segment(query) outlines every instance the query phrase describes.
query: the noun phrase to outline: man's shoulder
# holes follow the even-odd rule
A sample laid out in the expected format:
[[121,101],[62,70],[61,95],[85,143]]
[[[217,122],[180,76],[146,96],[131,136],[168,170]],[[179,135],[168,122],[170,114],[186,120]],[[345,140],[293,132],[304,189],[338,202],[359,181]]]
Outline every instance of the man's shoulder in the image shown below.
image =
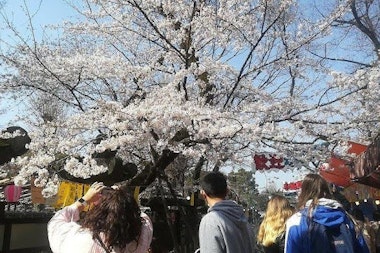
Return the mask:
[[202,220],[218,219],[220,218],[220,212],[217,210],[213,210],[209,211],[203,216]]
[[218,224],[225,223],[228,218],[224,215],[222,213],[220,210],[212,210],[210,211],[202,217],[201,222],[205,224],[206,223],[209,225],[213,225],[218,226]]

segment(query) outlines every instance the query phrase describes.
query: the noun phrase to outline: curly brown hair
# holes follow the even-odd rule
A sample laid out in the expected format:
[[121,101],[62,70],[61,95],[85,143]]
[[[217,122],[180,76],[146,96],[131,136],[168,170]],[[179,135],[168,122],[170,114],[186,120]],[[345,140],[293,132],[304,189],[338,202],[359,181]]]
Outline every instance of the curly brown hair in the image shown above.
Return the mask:
[[81,222],[81,226],[90,230],[93,234],[93,239],[96,240],[102,232],[106,241],[104,242],[108,249],[117,248],[123,249],[128,244],[133,241],[138,241],[141,231],[142,223],[141,216],[141,211],[136,201],[130,192],[124,187],[110,191],[103,192],[99,203],[93,208],[88,211]]

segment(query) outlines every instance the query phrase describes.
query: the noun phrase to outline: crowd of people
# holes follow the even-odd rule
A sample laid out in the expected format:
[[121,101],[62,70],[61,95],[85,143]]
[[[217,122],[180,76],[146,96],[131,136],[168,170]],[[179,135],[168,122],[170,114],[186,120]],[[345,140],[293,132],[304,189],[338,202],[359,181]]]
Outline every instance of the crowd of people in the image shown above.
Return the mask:
[[275,195],[268,201],[266,212],[260,226],[257,237],[257,244],[260,245],[262,252],[267,253],[275,252],[296,253],[335,253],[339,252],[350,253],[376,253],[380,252],[379,223],[380,214],[377,210],[373,215],[374,221],[370,222],[368,218],[364,216],[362,210],[358,208],[348,208],[335,198],[331,191],[329,183],[322,177],[317,174],[307,174],[303,180],[301,189],[297,201],[297,205],[293,208],[285,197],[281,196]]
[[[199,248],[196,252],[207,253],[250,253],[254,252],[275,253],[319,253],[323,252],[330,253],[375,253],[380,251],[376,234],[379,229],[379,223],[380,213],[376,212],[373,216],[374,220],[371,224],[359,209],[347,210],[340,202],[334,198],[329,185],[324,178],[317,174],[309,174],[303,179],[301,189],[296,206],[292,206],[286,197],[279,195],[272,195],[267,204],[266,210],[258,230],[254,231],[242,207],[234,201],[227,199],[228,189],[226,176],[220,172],[210,172],[200,179],[200,185],[201,189],[200,193],[208,207],[207,213],[202,217],[199,226]],[[142,212],[132,194],[123,187],[106,187],[102,182],[95,182],[83,197],[71,205],[64,208],[56,213],[48,224],[48,237],[52,253],[81,252],[105,253],[127,252],[146,253],[151,251],[151,245],[153,234],[153,225],[149,216]],[[84,216],[80,218],[81,211],[89,204],[95,205]]]

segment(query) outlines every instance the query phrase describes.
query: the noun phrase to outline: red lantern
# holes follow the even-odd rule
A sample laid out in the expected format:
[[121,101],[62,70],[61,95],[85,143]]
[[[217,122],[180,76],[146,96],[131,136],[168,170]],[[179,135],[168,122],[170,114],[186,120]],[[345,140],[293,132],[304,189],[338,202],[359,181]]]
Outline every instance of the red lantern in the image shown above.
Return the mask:
[[22,192],[22,188],[21,186],[9,185],[4,188],[4,193],[6,201],[12,203],[18,202],[18,201],[20,198]]

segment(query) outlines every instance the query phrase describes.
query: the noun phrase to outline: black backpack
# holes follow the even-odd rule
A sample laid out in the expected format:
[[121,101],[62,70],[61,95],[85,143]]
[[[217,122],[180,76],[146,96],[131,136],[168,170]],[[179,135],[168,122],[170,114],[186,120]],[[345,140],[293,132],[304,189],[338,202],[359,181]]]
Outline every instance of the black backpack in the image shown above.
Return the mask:
[[309,234],[311,242],[311,252],[322,253],[358,253],[355,246],[356,242],[355,234],[352,234],[350,228],[350,224],[344,223],[334,227],[328,227],[318,223],[311,221],[309,224]]

